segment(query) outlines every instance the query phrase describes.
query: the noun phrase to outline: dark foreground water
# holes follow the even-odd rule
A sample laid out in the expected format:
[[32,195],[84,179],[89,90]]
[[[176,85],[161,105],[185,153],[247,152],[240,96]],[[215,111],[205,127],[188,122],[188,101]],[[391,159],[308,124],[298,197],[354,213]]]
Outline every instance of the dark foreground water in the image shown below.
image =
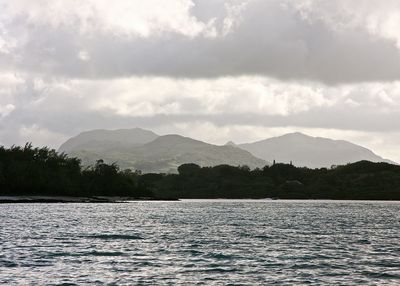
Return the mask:
[[229,201],[138,202],[123,204],[20,204],[0,205],[0,283],[7,285],[295,285],[400,285],[400,203],[378,202],[277,201]]

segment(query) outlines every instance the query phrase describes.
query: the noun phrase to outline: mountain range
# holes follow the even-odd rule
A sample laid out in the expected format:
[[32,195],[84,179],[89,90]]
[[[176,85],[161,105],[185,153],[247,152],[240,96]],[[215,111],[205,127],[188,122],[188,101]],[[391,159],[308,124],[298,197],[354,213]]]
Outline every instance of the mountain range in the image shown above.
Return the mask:
[[179,165],[186,163],[195,163],[201,166],[212,166],[224,164],[236,166],[246,165],[251,168],[262,167],[274,162],[291,163],[296,166],[313,168],[328,167],[366,160],[374,162],[393,162],[383,158],[363,147],[347,141],[316,137],[312,137],[301,133],[292,133],[251,143],[237,145],[231,141],[222,146],[211,144],[190,138],[174,134],[160,136],[153,132],[139,128],[131,129],[109,130],[93,130],[84,132],[68,140],[60,146],[59,151],[80,158],[84,166],[93,165],[97,160],[102,159],[108,163],[117,163],[122,169],[129,168],[147,173],[151,172],[164,173],[175,173]]
[[69,155],[79,157],[82,161],[83,165],[90,165],[95,163],[97,159],[102,159],[108,163],[116,163],[122,168],[128,168],[138,170],[147,173],[151,172],[166,173],[176,172],[178,166],[187,163],[195,163],[201,166],[212,166],[224,164],[236,166],[241,165],[246,165],[251,168],[262,167],[269,163],[254,156],[249,152],[234,146],[218,146],[178,135],[169,135],[159,136],[152,132],[138,128],[133,129],[117,130],[113,131],[107,130],[95,130],[82,133],[77,136],[70,139],[60,146],[59,151],[67,153]]

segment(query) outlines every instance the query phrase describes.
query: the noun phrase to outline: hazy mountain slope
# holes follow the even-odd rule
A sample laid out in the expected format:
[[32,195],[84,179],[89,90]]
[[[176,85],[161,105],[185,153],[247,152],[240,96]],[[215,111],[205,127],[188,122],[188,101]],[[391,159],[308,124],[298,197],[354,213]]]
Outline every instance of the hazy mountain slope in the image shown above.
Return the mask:
[[80,134],[68,140],[60,146],[59,151],[67,152],[80,150],[97,152],[119,148],[127,148],[144,144],[152,141],[158,137],[154,132],[138,128],[132,129],[106,130],[94,130],[80,133]]
[[67,151],[69,155],[81,158],[84,165],[94,164],[96,160],[102,159],[109,163],[115,162],[122,168],[128,168],[141,170],[144,172],[175,172],[178,166],[185,163],[195,163],[201,166],[213,166],[222,164],[226,164],[235,166],[242,165],[247,165],[252,168],[258,167],[262,167],[268,164],[266,161],[255,157],[248,152],[239,148],[231,146],[218,146],[178,135],[167,135],[161,136],[150,142],[140,146],[135,146],[128,148],[120,148],[120,146],[106,150],[94,150],[80,149]]
[[274,161],[288,163],[292,161],[295,166],[306,166],[311,168],[322,167],[330,167],[333,165],[341,165],[362,160],[366,160],[374,162],[392,162],[381,157],[375,154],[371,151],[358,145],[342,140],[333,140],[325,138],[315,137],[308,136],[300,133],[293,133],[252,143],[237,145],[238,147],[250,152],[255,156],[271,162]]

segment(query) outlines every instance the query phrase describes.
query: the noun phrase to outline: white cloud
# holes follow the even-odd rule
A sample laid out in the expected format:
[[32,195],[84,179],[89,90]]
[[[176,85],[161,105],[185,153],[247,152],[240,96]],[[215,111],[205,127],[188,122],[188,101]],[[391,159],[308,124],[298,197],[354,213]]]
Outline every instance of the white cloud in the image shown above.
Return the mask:
[[36,146],[56,146],[62,140],[64,141],[68,139],[68,137],[62,134],[52,132],[46,129],[35,124],[30,125],[22,125],[18,131],[21,143],[24,142],[29,142]]
[[83,60],[81,61],[86,61],[90,60],[90,55],[87,51],[83,50],[81,50],[78,54],[79,59]]
[[395,41],[400,49],[400,2],[396,0],[387,0],[383,1],[369,0],[358,1],[340,0],[331,1],[319,0],[309,0],[305,1],[298,1],[295,4],[302,13],[303,17],[310,21],[322,21],[338,31],[342,31],[348,29],[357,29],[366,31],[372,35]]
[[15,108],[15,106],[11,104],[6,104],[8,105],[2,106],[0,104],[0,118],[8,116]]
[[155,33],[168,32],[175,32],[190,36],[194,36],[205,31],[207,27],[207,23],[198,22],[195,17],[191,16],[190,11],[193,7],[193,3],[188,0],[166,0],[162,1],[154,0],[115,0],[111,3],[107,0],[90,0],[86,1],[70,0],[66,1],[62,0],[51,0],[53,1],[41,0],[34,1],[28,0],[21,0],[5,1],[0,1],[3,11],[0,18],[4,21],[11,21],[15,17],[25,17],[28,23],[35,25],[39,25],[50,26],[55,29],[65,27],[78,28],[81,33],[90,33],[99,29],[108,32],[126,35],[137,35],[143,37],[148,37]]
[[312,108],[333,105],[333,100],[324,96],[323,91],[320,87],[303,86],[297,83],[282,83],[276,80],[257,77],[237,77],[233,78],[221,78],[213,80],[175,80],[164,78],[130,78],[101,81],[83,80],[75,80],[71,82],[71,89],[80,90],[89,94],[93,94],[90,109],[98,111],[109,111],[119,115],[128,116],[153,116],[157,114],[177,115],[190,114],[206,115],[230,113],[236,114],[289,115],[306,111]]

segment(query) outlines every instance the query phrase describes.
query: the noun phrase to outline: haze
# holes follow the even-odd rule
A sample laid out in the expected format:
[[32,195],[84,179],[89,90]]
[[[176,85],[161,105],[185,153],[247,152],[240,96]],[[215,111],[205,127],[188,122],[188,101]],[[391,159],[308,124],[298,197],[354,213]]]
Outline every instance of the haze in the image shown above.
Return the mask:
[[229,140],[239,143],[255,141],[290,132],[303,132],[310,135],[348,140],[366,147],[383,157],[400,162],[398,148],[400,141],[400,2],[396,0],[375,1],[338,0],[334,1],[302,0],[194,1],[174,0],[152,1],[115,0],[111,3],[105,0],[70,1],[20,0],[0,0],[0,145],[22,144],[26,142],[58,148],[62,142],[83,131],[100,128],[110,129],[140,127],[150,129],[159,134],[176,133],[216,144],[224,144]]

